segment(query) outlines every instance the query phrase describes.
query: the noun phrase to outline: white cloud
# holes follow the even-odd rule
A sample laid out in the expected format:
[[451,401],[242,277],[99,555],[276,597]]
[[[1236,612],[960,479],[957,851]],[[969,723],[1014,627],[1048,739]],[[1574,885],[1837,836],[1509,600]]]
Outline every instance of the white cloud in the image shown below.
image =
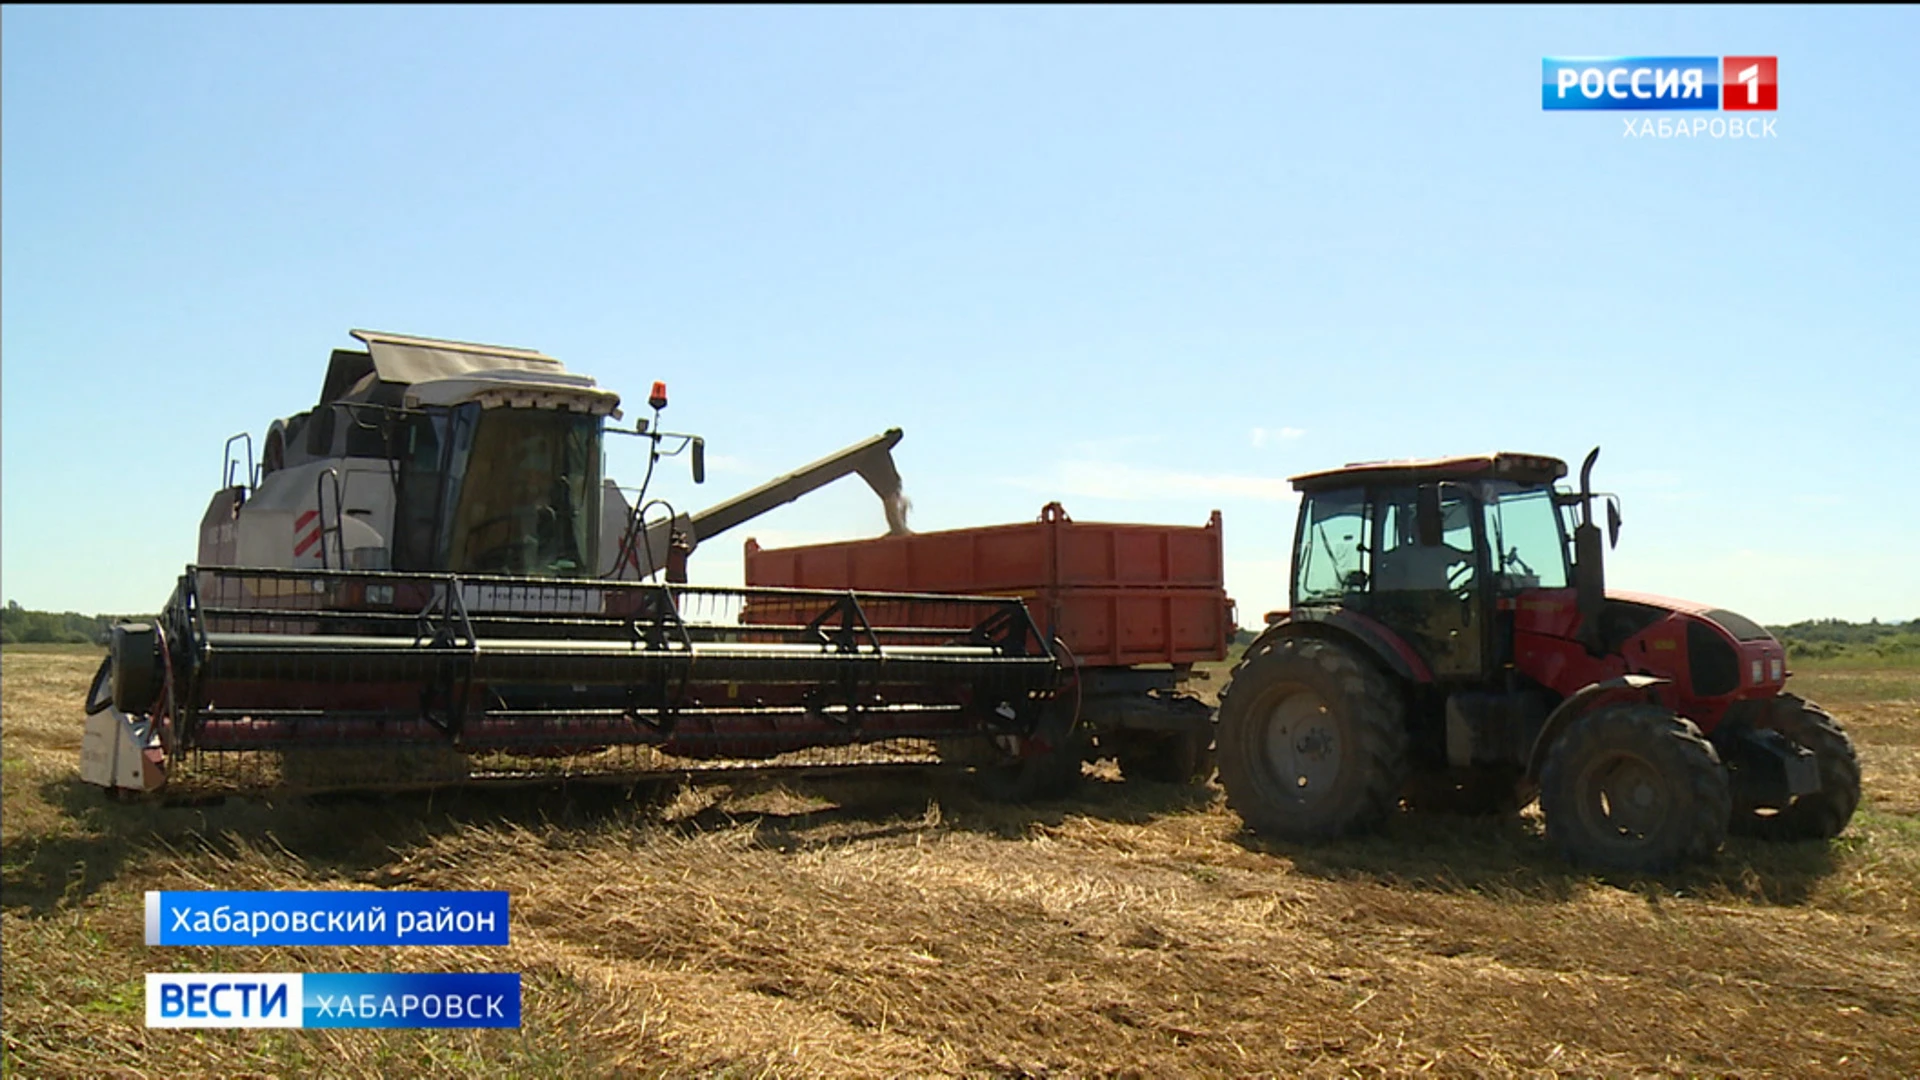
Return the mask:
[[1307,434],[1305,429],[1290,427],[1269,428],[1257,426],[1251,430],[1250,441],[1252,446],[1256,448],[1264,447],[1270,442],[1295,440]]
[[1848,500],[1842,495],[1827,493],[1796,493],[1791,498],[1796,505],[1826,508],[1846,505]]
[[1165,436],[1156,432],[1134,432],[1125,434],[1111,434],[1095,439],[1078,440],[1071,444],[1073,453],[1094,458],[1117,456],[1128,450],[1154,446],[1165,442]]

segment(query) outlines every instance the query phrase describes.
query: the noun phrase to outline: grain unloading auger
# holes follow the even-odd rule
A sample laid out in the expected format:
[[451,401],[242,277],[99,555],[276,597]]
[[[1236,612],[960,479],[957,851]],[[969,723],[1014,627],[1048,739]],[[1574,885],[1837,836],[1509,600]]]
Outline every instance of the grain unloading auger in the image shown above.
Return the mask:
[[[1053,655],[1019,599],[685,586],[683,557],[700,541],[852,472],[883,496],[892,528],[902,528],[893,430],[705,511],[645,521],[645,485],[631,505],[601,474],[603,438],[619,415],[617,396],[537,352],[355,331],[367,351],[335,351],[319,406],[270,428],[257,474],[249,461],[238,484],[233,461],[203,521],[200,554],[154,621],[119,625],[88,697],[82,778],[115,791],[368,788],[552,775],[612,775],[709,767],[933,761],[935,739],[1031,736],[1059,682]],[[648,476],[659,458],[691,449],[696,480],[703,472],[700,440],[657,430],[665,387],[654,385],[652,419],[628,432],[651,440]]]

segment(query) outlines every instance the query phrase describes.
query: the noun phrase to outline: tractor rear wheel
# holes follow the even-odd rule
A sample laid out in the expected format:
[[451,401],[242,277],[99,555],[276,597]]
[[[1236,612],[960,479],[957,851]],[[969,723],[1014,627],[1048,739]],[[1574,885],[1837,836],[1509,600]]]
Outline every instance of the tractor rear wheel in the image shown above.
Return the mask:
[[1336,643],[1304,637],[1283,637],[1253,646],[1222,693],[1217,738],[1219,775],[1230,805],[1255,831],[1293,841],[1325,840],[1375,826],[1396,809],[1409,766],[1402,696],[1383,674]]
[[1730,826],[1736,834],[1772,841],[1824,840],[1834,838],[1845,828],[1861,798],[1861,772],[1853,744],[1841,725],[1820,707],[1796,695],[1782,694],[1771,703],[1767,726],[1814,753],[1821,785],[1818,791],[1791,798],[1788,805],[1776,809],[1736,804]]
[[1719,849],[1727,833],[1731,807],[1728,776],[1715,751],[1692,722],[1650,702],[1602,706],[1575,721],[1550,750],[1541,773],[1541,800],[1548,837],[1572,862],[1619,870],[1660,871],[1686,861],[1708,858]]

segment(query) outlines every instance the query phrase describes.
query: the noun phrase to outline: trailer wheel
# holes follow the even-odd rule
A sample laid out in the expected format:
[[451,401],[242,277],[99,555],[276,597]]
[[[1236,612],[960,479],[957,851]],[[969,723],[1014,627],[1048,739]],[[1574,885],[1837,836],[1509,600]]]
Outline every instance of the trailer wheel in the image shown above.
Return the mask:
[[1182,695],[1171,698],[1171,704],[1191,719],[1194,726],[1187,730],[1171,732],[1124,730],[1114,733],[1114,755],[1124,779],[1177,784],[1203,785],[1212,778],[1215,766],[1213,710],[1197,698]]
[[1776,842],[1832,839],[1845,828],[1861,798],[1861,772],[1853,744],[1844,729],[1824,709],[1793,694],[1783,694],[1773,701],[1767,725],[1814,754],[1821,785],[1819,791],[1793,797],[1788,805],[1777,809],[1735,804],[1731,825],[1733,833]]
[[1378,825],[1397,807],[1408,769],[1404,702],[1387,678],[1334,642],[1298,637],[1284,637],[1259,645],[1241,664],[1222,693],[1217,743],[1220,779],[1231,806],[1255,831],[1290,840],[1325,840]]
[[[941,759],[948,764],[971,766],[978,791],[983,797],[996,802],[1022,803],[1067,796],[1077,789],[1084,775],[1082,768],[1091,744],[1085,728],[1077,725],[1070,730],[1042,733],[1036,742],[1007,738],[1004,746],[1000,738],[976,737],[941,739],[936,743]],[[1064,728],[1065,722],[1048,725],[1042,726]]]
[[1211,736],[1188,732],[1167,734],[1145,734],[1124,739],[1114,753],[1124,779],[1170,784],[1199,785],[1211,780],[1214,770]]
[[1577,719],[1550,749],[1541,773],[1541,800],[1548,837],[1572,862],[1620,870],[1661,871],[1686,861],[1706,859],[1719,849],[1726,835],[1732,806],[1728,775],[1712,746],[1693,723],[1660,706],[1643,702],[1603,706]]

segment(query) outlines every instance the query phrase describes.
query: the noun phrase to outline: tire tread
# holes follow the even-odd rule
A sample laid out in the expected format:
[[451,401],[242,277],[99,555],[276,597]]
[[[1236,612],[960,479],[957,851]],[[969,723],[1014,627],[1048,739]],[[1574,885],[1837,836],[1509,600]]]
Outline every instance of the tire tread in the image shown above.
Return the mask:
[[[1621,870],[1663,871],[1682,863],[1709,859],[1721,848],[1728,831],[1732,807],[1728,776],[1715,750],[1693,722],[1651,702],[1603,705],[1575,721],[1550,750],[1541,773],[1541,799],[1548,837],[1572,862]],[[1679,744],[1678,760],[1686,774],[1679,779],[1687,795],[1681,810],[1687,819],[1678,834],[1636,852],[1605,848],[1583,833],[1570,788],[1584,758],[1607,748],[1616,737],[1639,742],[1654,756],[1665,739]]]
[[[1408,744],[1402,696],[1386,676],[1336,643],[1306,636],[1278,636],[1250,648],[1221,692],[1217,752],[1220,780],[1226,791],[1228,806],[1257,831],[1291,840],[1322,841],[1376,827],[1397,809],[1408,768]],[[1290,677],[1338,691],[1340,701],[1328,700],[1328,707],[1352,712],[1342,737],[1356,739],[1365,780],[1356,806],[1343,815],[1303,820],[1291,808],[1266,797],[1239,743],[1246,720],[1236,710],[1234,693],[1257,694],[1262,685],[1290,672],[1301,672]]]

